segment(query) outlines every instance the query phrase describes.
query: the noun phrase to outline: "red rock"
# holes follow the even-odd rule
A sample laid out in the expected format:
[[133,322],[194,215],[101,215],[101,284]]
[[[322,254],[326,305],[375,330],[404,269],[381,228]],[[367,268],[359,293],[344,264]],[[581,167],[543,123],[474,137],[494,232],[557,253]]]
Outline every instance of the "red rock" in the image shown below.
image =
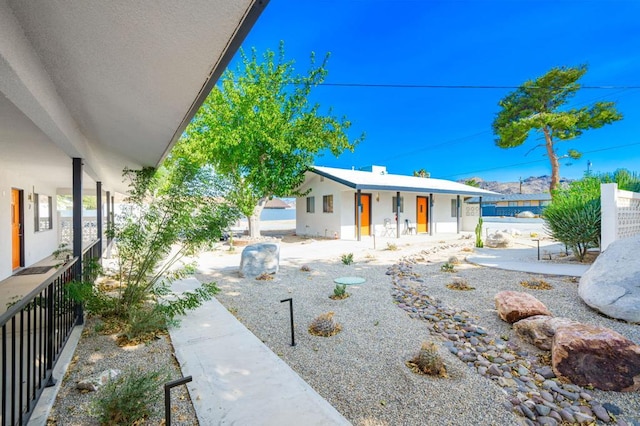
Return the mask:
[[627,391],[635,391],[640,389],[640,346],[611,329],[584,324],[575,324],[558,328],[553,340],[552,351],[552,368],[557,377],[563,377],[580,386],[590,385],[600,390]]
[[512,291],[502,291],[494,296],[496,308],[501,319],[509,323],[513,323],[522,319],[537,315],[543,315],[552,316],[551,312],[547,309],[545,305],[533,296],[527,293]]
[[517,321],[513,325],[513,331],[525,341],[534,345],[540,349],[545,350],[550,350],[552,346],[552,341],[557,329],[563,326],[577,324],[577,322],[566,318],[558,317],[552,317],[544,315],[537,315]]

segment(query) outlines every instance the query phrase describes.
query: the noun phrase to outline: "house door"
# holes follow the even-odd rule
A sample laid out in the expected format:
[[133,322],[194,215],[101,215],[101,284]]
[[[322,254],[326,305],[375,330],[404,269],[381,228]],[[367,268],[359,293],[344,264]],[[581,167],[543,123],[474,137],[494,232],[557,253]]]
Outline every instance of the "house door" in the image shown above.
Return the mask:
[[[361,205],[362,205],[360,221],[361,231],[361,235],[371,235],[371,194],[361,194],[360,197]],[[356,215],[358,214],[357,207],[357,193],[356,196]],[[356,224],[357,222],[357,216],[356,218]]]
[[12,240],[12,270],[24,265],[23,258],[23,218],[22,197],[23,191],[11,188],[11,218]]
[[428,198],[426,197],[418,196],[416,205],[417,207],[416,218],[417,224],[416,233],[424,233],[428,232]]

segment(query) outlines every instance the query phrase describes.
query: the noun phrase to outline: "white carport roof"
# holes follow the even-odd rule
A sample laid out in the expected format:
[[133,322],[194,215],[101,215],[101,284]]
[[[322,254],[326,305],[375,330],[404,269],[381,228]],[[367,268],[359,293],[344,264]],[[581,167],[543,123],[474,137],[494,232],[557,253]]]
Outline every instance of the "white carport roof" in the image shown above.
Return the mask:
[[0,167],[24,174],[43,174],[58,187],[71,186],[71,157],[83,158],[86,175],[95,181],[102,180],[105,190],[124,190],[121,175],[123,167],[157,166],[179,137],[267,4],[269,0],[154,0],[150,1],[50,0],[0,0]]
[[417,177],[384,173],[378,173],[367,171],[354,170],[314,166],[310,171],[319,175],[337,182],[356,190],[396,191],[405,192],[436,193],[452,194],[470,196],[481,196],[496,195],[497,193],[490,191],[477,188],[452,181],[439,179]]

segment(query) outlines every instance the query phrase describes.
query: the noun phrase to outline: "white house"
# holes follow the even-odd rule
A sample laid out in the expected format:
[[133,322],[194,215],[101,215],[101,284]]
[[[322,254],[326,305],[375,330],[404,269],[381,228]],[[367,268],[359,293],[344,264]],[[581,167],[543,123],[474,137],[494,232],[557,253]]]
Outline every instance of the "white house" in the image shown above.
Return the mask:
[[296,234],[346,239],[358,239],[362,236],[371,235],[397,237],[407,234],[424,233],[428,234],[470,232],[474,230],[480,216],[479,204],[471,205],[465,201],[471,198],[492,195],[497,193],[446,180],[389,174],[384,166],[373,166],[365,170],[352,170],[316,166],[306,173],[304,184],[298,189],[306,196],[297,198]]

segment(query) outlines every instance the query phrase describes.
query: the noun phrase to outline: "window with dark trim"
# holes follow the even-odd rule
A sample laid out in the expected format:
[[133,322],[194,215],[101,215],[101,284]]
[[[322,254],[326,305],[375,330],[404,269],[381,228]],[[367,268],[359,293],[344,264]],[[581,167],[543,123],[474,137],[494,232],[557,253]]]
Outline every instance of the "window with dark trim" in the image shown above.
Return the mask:
[[323,198],[323,212],[326,213],[333,213],[333,195],[324,195]]
[[52,197],[40,194],[34,194],[34,206],[35,228],[36,232],[42,231],[49,230],[53,228],[52,214]]
[[309,213],[315,213],[315,197],[313,196],[309,196],[311,197],[306,197],[306,212]]

